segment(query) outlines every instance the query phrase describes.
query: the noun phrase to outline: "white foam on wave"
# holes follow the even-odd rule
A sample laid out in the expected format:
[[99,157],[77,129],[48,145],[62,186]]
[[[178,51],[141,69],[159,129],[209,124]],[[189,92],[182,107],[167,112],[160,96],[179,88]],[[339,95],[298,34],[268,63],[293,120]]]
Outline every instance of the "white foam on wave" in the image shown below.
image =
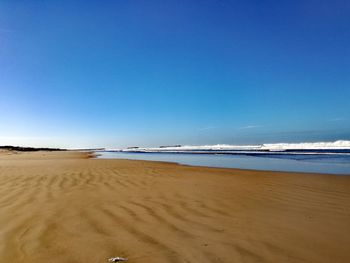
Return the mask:
[[189,145],[181,146],[164,146],[160,147],[140,148],[135,147],[127,149],[118,150],[116,151],[131,152],[179,152],[202,151],[275,151],[298,150],[350,150],[350,141],[346,140],[340,140],[332,142],[314,142],[292,143],[276,143],[256,145],[233,145],[225,144],[209,145],[193,146]]
[[298,143],[283,143],[267,144],[263,144],[262,146],[263,150],[265,148],[271,150],[280,150],[278,149],[285,150],[329,150],[346,149],[350,149],[350,141],[344,140],[337,140],[339,141],[332,142],[328,142]]

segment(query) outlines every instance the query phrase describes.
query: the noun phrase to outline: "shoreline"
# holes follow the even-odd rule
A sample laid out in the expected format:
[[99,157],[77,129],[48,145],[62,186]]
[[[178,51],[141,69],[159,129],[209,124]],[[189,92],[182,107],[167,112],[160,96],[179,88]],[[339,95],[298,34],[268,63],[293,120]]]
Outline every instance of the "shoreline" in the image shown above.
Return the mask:
[[160,162],[117,159],[93,159],[90,152],[66,152],[43,152],[12,154],[8,155],[0,152],[0,231],[0,261],[17,263],[72,262],[105,262],[108,258],[120,256],[137,263],[148,262],[251,262],[350,262],[348,248],[350,237],[346,234],[350,229],[350,177],[319,174],[277,172],[194,166]]

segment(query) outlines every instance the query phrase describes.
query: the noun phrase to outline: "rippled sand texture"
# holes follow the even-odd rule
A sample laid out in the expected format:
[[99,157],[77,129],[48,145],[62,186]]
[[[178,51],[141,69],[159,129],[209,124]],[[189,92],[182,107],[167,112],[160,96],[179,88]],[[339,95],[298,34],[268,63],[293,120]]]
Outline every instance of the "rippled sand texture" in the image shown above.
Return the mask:
[[350,262],[350,177],[338,176],[294,174],[191,167],[163,163],[120,160],[100,160],[86,159],[86,154],[65,152],[57,153],[38,152],[14,154],[0,153],[0,262],[9,263],[25,262],[30,263],[101,263],[113,256],[129,257],[129,262],[289,262]]

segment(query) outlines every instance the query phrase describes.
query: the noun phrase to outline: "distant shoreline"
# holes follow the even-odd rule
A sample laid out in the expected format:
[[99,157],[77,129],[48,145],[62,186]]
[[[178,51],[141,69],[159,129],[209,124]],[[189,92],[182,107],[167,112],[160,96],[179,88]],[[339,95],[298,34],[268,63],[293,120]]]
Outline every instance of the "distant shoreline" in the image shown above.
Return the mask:
[[59,148],[41,147],[28,147],[18,146],[6,145],[4,146],[0,146],[0,150],[17,151],[27,152],[44,151],[67,151],[86,152],[101,151],[105,149],[103,148],[90,148],[72,149]]
[[33,147],[29,147],[15,146],[11,146],[7,145],[5,146],[0,146],[0,150],[17,151],[27,152],[44,151],[66,151],[66,149],[57,148],[39,147],[40,148]]

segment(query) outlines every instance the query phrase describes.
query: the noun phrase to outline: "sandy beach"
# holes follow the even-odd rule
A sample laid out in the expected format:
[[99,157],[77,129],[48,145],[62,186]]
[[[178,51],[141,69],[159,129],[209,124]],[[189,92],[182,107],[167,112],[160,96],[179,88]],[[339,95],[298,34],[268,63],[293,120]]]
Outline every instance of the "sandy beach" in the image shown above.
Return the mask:
[[324,262],[341,263],[350,262],[350,176],[288,173],[183,166],[171,163],[138,161],[89,159],[89,153],[69,152],[48,152],[18,153],[2,151],[0,155],[0,262],[17,263],[98,263],[107,262],[108,258],[118,256],[128,258],[130,262],[202,262]]

